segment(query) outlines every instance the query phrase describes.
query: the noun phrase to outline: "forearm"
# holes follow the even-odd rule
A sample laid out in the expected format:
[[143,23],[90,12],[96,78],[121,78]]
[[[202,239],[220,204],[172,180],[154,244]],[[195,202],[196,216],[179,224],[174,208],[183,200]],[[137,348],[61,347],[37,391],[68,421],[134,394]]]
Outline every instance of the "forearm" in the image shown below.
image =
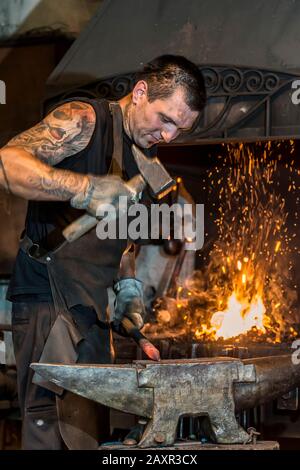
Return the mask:
[[54,168],[43,162],[27,151],[17,147],[5,147],[0,150],[1,161],[0,159],[0,185],[18,196],[32,200],[48,200],[59,201],[68,200],[78,193],[84,191],[88,184],[88,176],[65,170]]

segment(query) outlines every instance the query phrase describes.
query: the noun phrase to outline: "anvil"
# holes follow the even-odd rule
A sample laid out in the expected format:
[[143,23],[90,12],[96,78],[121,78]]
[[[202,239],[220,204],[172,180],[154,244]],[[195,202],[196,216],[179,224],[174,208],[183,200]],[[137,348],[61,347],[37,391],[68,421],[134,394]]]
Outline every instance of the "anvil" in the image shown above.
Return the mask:
[[203,415],[209,418],[212,436],[217,443],[224,444],[245,443],[251,440],[249,434],[237,423],[235,415],[236,411],[271,400],[293,388],[300,382],[300,367],[292,363],[290,355],[240,361],[242,360],[231,358],[207,358],[172,360],[163,360],[159,362],[145,361],[136,361],[132,364],[120,365],[70,365],[34,363],[30,366],[41,376],[74,393],[121,411],[135,414],[150,419],[138,446],[143,448],[160,445],[169,446],[175,442],[178,421],[181,416],[190,416],[194,417]]

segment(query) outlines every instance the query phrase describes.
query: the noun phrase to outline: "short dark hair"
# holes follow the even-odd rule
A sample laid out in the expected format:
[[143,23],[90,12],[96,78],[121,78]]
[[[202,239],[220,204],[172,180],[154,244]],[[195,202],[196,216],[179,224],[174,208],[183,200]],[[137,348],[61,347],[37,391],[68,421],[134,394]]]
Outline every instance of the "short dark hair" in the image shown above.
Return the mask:
[[206,94],[204,78],[198,67],[192,62],[182,56],[176,55],[161,55],[145,65],[142,71],[136,74],[136,82],[140,80],[145,80],[148,85],[148,98],[151,103],[157,99],[164,99],[170,97],[173,93],[175,88],[180,87],[184,89],[186,97],[186,103],[192,111],[196,111],[200,112],[204,107],[206,102]]

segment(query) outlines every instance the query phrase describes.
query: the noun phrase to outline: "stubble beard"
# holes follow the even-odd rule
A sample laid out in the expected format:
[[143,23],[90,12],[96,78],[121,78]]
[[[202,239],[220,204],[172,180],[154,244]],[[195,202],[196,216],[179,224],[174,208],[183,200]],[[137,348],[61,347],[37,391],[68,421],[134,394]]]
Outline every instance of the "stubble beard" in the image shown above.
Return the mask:
[[125,132],[130,139],[133,140],[132,131],[131,133],[130,127],[130,123],[129,125],[130,119],[130,103],[126,104],[124,112],[124,116],[123,123]]
[[125,132],[128,136],[135,144],[141,148],[148,148],[152,147],[155,143],[149,143],[146,136],[149,134],[144,134],[144,135],[140,132],[136,132],[132,131],[132,126],[130,126],[130,124],[132,125],[132,121],[131,106],[132,106],[129,102],[125,107],[124,111],[124,115],[123,124]]

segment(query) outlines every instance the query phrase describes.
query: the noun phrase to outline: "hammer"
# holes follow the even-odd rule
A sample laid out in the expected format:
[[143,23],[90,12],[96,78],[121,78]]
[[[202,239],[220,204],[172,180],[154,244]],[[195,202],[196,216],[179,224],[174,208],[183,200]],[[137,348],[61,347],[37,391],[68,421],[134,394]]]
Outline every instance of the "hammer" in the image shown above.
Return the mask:
[[[146,157],[141,150],[133,144],[132,147],[132,151],[140,173],[127,182],[127,183],[137,196],[146,186],[148,184],[154,195],[158,199],[160,199],[170,192],[176,184],[157,157],[151,158],[152,159]],[[66,227],[62,232],[65,239],[69,242],[73,242],[97,225],[98,219],[88,214],[85,214]]]

